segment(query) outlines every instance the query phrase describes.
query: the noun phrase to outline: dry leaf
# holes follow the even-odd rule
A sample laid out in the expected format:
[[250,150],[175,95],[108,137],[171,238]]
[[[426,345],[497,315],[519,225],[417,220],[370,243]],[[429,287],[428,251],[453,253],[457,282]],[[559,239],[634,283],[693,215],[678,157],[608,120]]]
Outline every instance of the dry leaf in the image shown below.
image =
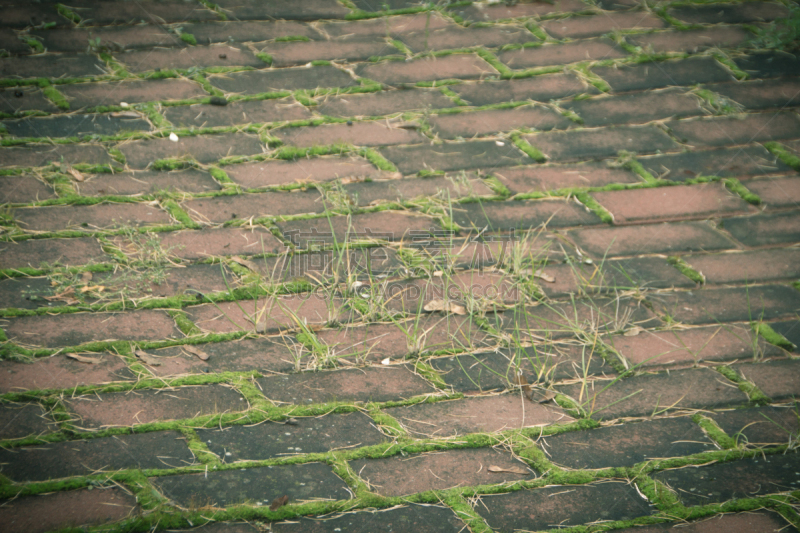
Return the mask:
[[80,355],[72,353],[67,353],[66,356],[67,357],[83,363],[94,364],[99,364],[103,361],[98,358],[94,358]]
[[162,364],[159,359],[141,350],[138,349],[134,351],[135,356],[147,364],[153,366],[159,366]]
[[630,337],[639,335],[643,330],[639,327],[638,326],[630,329],[624,332],[623,335],[624,336]]
[[529,475],[530,471],[526,469],[519,467],[504,468],[497,466],[489,466],[488,469],[489,472],[498,473],[511,473],[523,475]]
[[79,290],[82,294],[90,291],[101,292],[107,287],[101,285],[95,286],[90,286],[86,285]]
[[82,173],[75,169],[70,167],[67,171],[72,176],[75,181],[81,182],[85,181],[85,178]]
[[240,265],[245,267],[254,272],[258,272],[258,266],[253,262],[242,258],[238,256],[230,256],[230,260]]
[[287,505],[289,501],[289,496],[285,495],[274,499],[270,507],[270,511],[274,511],[278,509],[283,506]]
[[442,277],[443,275],[443,271],[435,271],[433,274],[434,277]]
[[444,312],[448,312],[459,315],[467,315],[466,310],[464,307],[453,302],[446,302],[442,300],[433,300],[424,306],[423,310],[430,312],[440,311]]
[[81,276],[82,283],[83,282],[86,286],[93,279],[93,275],[92,272],[84,272]]
[[345,177],[340,179],[342,180],[340,180],[342,184],[349,184],[361,182],[365,181],[365,177],[363,176],[349,176]]
[[193,346],[189,345],[183,345],[183,349],[189,353],[196,356],[201,360],[205,361],[209,359],[209,355],[203,351]]
[[520,386],[527,398],[532,399],[532,390],[528,382],[526,377],[523,375],[518,375],[514,377],[513,383]]

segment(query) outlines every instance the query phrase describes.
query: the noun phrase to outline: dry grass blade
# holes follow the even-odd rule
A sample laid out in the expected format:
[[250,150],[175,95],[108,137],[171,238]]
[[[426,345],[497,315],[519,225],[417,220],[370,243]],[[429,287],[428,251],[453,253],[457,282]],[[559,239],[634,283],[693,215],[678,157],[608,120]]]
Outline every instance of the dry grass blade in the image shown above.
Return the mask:
[[183,348],[185,351],[195,356],[204,361],[209,360],[209,355],[203,351],[193,346],[189,345],[184,345]]
[[460,315],[466,315],[467,313],[464,307],[453,302],[438,300],[432,300],[422,308],[428,312],[434,312],[438,311]]
[[258,272],[258,267],[254,262],[244,259],[238,256],[230,256],[230,260],[240,265],[245,267],[254,272]]
[[82,173],[75,169],[70,167],[67,171],[73,178],[75,181],[80,182],[84,182],[85,178]]
[[492,465],[487,468],[489,472],[496,473],[512,473],[522,475],[527,475],[531,472],[521,467],[517,467],[505,468],[497,466]]
[[142,350],[136,349],[134,352],[135,356],[145,363],[151,366],[159,366],[162,364],[159,359],[147,353]]
[[102,360],[98,358],[94,358],[72,353],[66,353],[66,357],[83,363],[92,364],[98,364],[102,363]]

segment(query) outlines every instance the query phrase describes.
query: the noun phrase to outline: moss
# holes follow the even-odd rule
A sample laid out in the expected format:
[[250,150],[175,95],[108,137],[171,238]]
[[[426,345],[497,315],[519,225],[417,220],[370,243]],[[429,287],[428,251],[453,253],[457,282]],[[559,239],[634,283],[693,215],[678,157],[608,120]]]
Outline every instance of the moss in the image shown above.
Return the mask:
[[202,86],[205,91],[214,96],[224,97],[224,93],[219,89],[213,86],[208,80],[202,73],[196,73],[190,78]]
[[26,35],[20,35],[20,39],[24,42],[36,53],[44,53],[45,49],[43,45],[39,40],[32,36]]
[[739,68],[730,58],[725,55],[720,53],[713,54],[714,59],[720,63],[733,73],[737,80],[742,81],[748,79],[748,74],[744,71]]
[[775,142],[764,143],[764,147],[768,149],[771,153],[777,157],[784,163],[800,173],[800,158],[795,154],[779,143]]
[[587,208],[600,218],[604,222],[609,224],[613,223],[613,216],[592,197],[586,192],[580,191],[574,193],[575,198],[578,200]]
[[751,192],[737,179],[734,178],[722,180],[726,187],[726,188],[740,196],[744,200],[753,205],[761,205],[761,200],[759,196]]
[[545,155],[533,146],[526,140],[517,134],[513,134],[511,138],[515,145],[521,150],[535,161],[541,163],[545,162],[547,159]]
[[271,66],[273,63],[273,56],[267,53],[263,52],[254,52],[255,56],[266,64]]
[[76,24],[80,24],[82,18],[70,8],[64,5],[59,3],[57,6],[57,10],[59,14]]
[[398,172],[397,167],[392,163],[386,159],[376,150],[369,148],[361,148],[358,153],[379,169],[388,172]]
[[699,414],[695,414],[692,418],[694,422],[698,424],[712,440],[713,440],[723,449],[731,449],[736,447],[736,442],[721,429],[719,427],[713,420]]
[[753,404],[758,405],[766,405],[770,403],[770,399],[753,383],[748,381],[742,377],[734,370],[730,367],[726,366],[718,366],[714,369],[723,375],[728,379],[736,383],[741,391],[747,394]]
[[705,284],[705,279],[702,274],[691,268],[687,263],[677,256],[669,256],[667,262],[676,268],[684,275],[698,284]]
[[187,336],[194,335],[198,335],[202,333],[200,329],[190,320],[188,318],[184,312],[176,310],[169,311],[170,316],[174,319],[179,329]]
[[64,111],[69,110],[70,108],[69,104],[65,97],[52,85],[48,85],[42,89],[43,95],[51,101],[55,105],[60,109]]
[[788,351],[792,351],[797,347],[782,335],[773,329],[769,324],[761,322],[753,322],[751,325],[754,332],[764,338],[769,343],[787,350]]

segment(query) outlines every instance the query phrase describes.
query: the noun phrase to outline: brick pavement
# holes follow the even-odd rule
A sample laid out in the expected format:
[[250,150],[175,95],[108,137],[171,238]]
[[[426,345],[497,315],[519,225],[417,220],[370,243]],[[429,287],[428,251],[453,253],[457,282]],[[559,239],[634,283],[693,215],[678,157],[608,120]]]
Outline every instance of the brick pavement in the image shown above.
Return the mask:
[[0,23],[0,517],[4,531],[100,530],[161,531],[608,531],[797,531],[800,526],[800,410],[800,321],[800,59],[769,47],[772,34],[800,10],[792,1],[729,3],[602,0],[417,2],[412,0],[141,0],[76,0],[68,4],[7,2]]

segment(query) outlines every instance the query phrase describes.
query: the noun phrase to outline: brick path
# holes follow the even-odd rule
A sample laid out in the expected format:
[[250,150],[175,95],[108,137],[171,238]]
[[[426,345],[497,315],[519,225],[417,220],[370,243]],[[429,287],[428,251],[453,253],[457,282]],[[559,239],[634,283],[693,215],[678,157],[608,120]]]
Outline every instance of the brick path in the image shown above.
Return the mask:
[[800,59],[762,44],[792,2],[661,3],[632,0],[428,3],[405,0],[75,0],[67,4],[7,2],[0,17],[0,113],[0,344],[0,522],[6,532],[43,532],[69,527],[121,530],[434,532],[593,531],[797,531],[800,526],[800,414],[795,402],[800,393],[800,177]]

